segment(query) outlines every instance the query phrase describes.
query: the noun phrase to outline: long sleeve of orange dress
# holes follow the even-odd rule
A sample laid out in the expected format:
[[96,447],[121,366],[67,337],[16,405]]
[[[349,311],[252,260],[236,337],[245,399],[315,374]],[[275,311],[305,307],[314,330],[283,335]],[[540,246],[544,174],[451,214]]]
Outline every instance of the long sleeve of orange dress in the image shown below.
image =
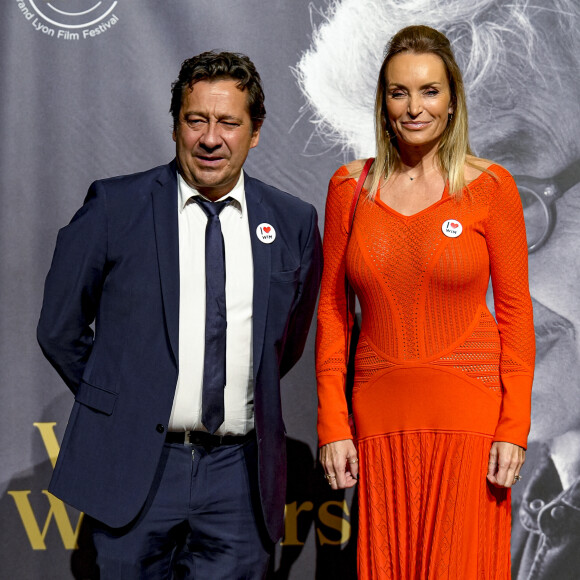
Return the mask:
[[345,179],[346,171],[342,167],[336,173],[329,185],[325,211],[325,236],[323,244],[324,265],[319,304],[316,340],[316,369],[318,392],[318,433],[320,446],[339,440],[353,439],[348,419],[348,409],[345,397],[346,365],[346,347],[347,333],[352,327],[352,320],[348,319],[345,289],[345,277],[349,211],[356,182]]
[[[355,358],[355,382],[352,400],[360,462],[359,574],[361,578],[502,578],[509,578],[509,492],[488,489],[485,479],[491,442],[506,441],[525,447],[530,424],[530,407],[535,349],[531,299],[528,287],[525,227],[520,198],[511,174],[494,164],[469,185],[469,191],[457,202],[444,191],[440,200],[417,214],[405,217],[379,201],[360,200],[349,241],[347,233],[350,206],[356,182],[342,166],[331,179],[327,198],[324,237],[324,268],[318,314],[316,367],[319,399],[318,430],[320,445],[351,437],[345,393],[347,311],[344,282],[345,271],[361,305],[362,325]],[[494,288],[495,319],[485,301],[490,279]],[[456,546],[461,536],[470,539],[452,552],[443,549],[452,536]],[[416,479],[432,490],[429,494],[408,484]],[[381,574],[372,566],[399,571],[391,576]],[[448,572],[436,577],[434,567]],[[455,482],[451,488],[445,473]]]

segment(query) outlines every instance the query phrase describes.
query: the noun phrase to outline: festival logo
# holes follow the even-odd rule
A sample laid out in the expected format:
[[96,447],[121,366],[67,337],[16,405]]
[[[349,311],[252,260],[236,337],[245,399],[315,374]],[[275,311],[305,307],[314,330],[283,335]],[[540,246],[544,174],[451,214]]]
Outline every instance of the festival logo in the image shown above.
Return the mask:
[[77,41],[94,38],[109,31],[120,20],[114,12],[119,0],[16,0],[17,5],[23,15],[31,24],[35,30],[48,36],[63,40]]

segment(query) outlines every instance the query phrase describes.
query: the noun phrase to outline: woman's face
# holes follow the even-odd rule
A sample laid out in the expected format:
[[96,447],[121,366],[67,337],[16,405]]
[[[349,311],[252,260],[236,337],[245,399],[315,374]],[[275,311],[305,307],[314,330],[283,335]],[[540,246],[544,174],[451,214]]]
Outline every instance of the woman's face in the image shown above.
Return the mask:
[[[510,30],[496,31],[501,38],[502,54],[489,53],[492,65],[480,70],[482,61],[475,60],[462,68],[478,81],[474,88],[467,83],[471,143],[476,154],[504,165],[513,174],[548,179],[576,161],[580,179],[580,117],[578,45],[580,40],[577,24],[578,9],[573,8],[568,15],[557,10],[524,10],[535,28],[535,46],[528,46]],[[546,440],[580,426],[580,213],[580,183],[556,201],[556,225],[549,240],[529,258],[530,288],[534,303],[537,350],[531,439]],[[366,48],[380,49],[385,38],[395,32],[396,10],[405,9],[404,2],[361,2],[338,2],[335,17],[329,21],[329,34],[319,37],[314,59],[321,71],[331,67],[344,73],[344,67],[351,65],[347,74],[338,75],[324,88],[334,98],[314,102],[329,114],[326,119],[344,119],[345,99],[350,97],[354,120],[343,124],[336,120],[334,127],[355,150],[366,154],[373,139],[370,122],[362,122],[360,86],[372,86],[373,71]],[[386,94],[388,117],[400,143],[415,142],[440,134],[446,120],[445,108],[450,108],[450,100],[436,101],[442,106],[433,108],[431,98],[421,91],[416,62],[426,63],[420,71],[431,70],[447,90],[443,64],[436,56],[407,54],[392,58],[387,71],[387,84],[399,81],[403,87],[398,96]],[[345,61],[346,52],[337,51],[335,39],[341,37],[343,21],[363,13],[376,15],[380,4],[379,17],[370,28],[353,36],[366,49],[360,51],[360,60]],[[487,55],[472,44],[469,28],[454,25],[457,47],[465,45],[468,50],[457,53],[458,59],[469,58],[469,47],[473,54]],[[426,109],[416,118],[434,120],[424,128],[419,126],[414,130],[403,122],[414,117],[409,108],[409,88],[413,88],[418,103]],[[495,16],[498,9],[512,18],[518,13],[502,3],[489,6]],[[470,13],[470,25],[481,22],[483,32],[486,14]],[[496,55],[503,65],[499,68],[494,65]],[[368,134],[358,128],[362,125],[368,128]],[[452,10],[447,17],[456,18]]]
[[389,121],[398,141],[399,148],[406,146],[415,147],[434,144],[439,140],[448,123],[448,117],[453,111],[451,93],[444,64],[440,57],[434,54],[400,53],[391,59],[386,68],[386,108]]
[[[533,409],[530,439],[545,441],[573,429],[580,428],[580,269],[580,183],[555,201],[556,217],[554,229],[546,243],[529,257],[529,273],[530,291],[533,299],[537,346],[536,367],[533,389]],[[580,182],[580,155],[577,136],[580,126],[580,102],[577,97],[577,79],[570,75],[564,82],[546,70],[544,77],[530,76],[529,87],[511,88],[520,97],[507,105],[501,91],[490,91],[486,106],[481,100],[480,106],[469,110],[473,120],[472,141],[478,153],[502,164],[514,175],[525,175],[548,180],[572,163],[578,163],[577,177]],[[565,63],[565,70],[577,70],[577,65],[571,60]]]

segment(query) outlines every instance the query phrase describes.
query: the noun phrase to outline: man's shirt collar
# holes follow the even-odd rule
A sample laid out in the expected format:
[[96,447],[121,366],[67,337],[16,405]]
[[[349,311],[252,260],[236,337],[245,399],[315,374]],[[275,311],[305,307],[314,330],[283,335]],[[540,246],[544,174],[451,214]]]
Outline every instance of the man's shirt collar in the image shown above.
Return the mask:
[[[230,205],[235,208],[243,215],[245,207],[244,171],[241,171],[240,176],[234,188],[220,199],[230,198],[234,201]],[[178,172],[178,185],[179,207],[180,214],[188,204],[193,202],[193,198],[197,196],[205,197],[192,187],[184,180],[182,176]]]

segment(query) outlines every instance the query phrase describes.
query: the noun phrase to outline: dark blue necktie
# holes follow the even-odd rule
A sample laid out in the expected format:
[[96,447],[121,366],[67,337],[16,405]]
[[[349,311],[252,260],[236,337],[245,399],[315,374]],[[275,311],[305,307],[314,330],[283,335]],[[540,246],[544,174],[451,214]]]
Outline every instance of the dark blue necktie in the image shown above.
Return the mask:
[[208,218],[205,235],[206,316],[204,370],[203,375],[202,408],[202,423],[212,435],[224,421],[224,389],[226,381],[226,329],[227,325],[225,285],[225,257],[224,244],[219,217],[220,212],[231,200],[211,202],[196,195],[195,199]]

